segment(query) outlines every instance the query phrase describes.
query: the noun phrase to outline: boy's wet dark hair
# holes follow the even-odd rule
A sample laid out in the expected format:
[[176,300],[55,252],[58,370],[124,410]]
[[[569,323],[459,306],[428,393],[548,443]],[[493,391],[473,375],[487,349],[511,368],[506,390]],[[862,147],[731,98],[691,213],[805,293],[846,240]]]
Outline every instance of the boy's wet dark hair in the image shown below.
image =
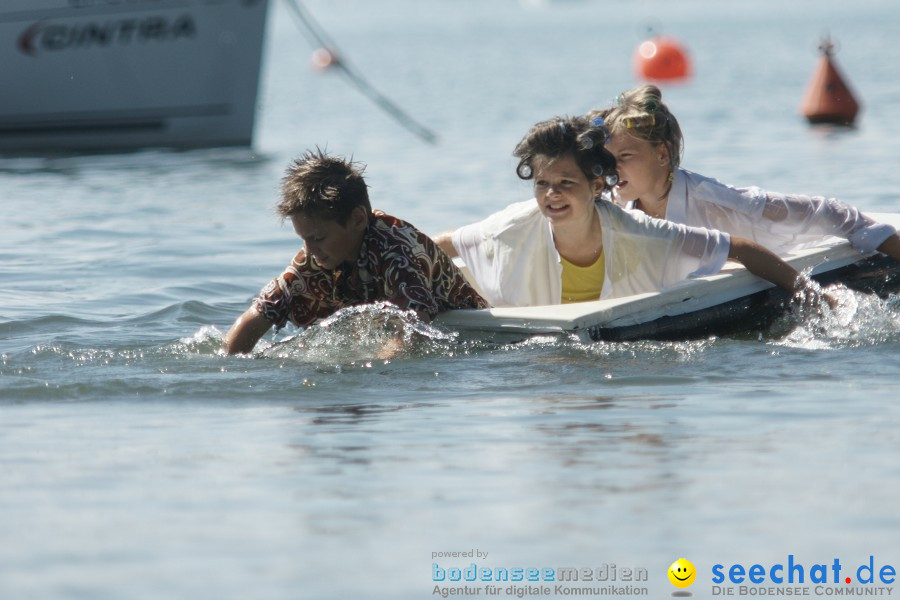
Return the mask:
[[364,166],[342,158],[328,156],[326,152],[316,147],[316,150],[308,150],[289,166],[281,184],[282,198],[275,208],[282,218],[288,218],[298,213],[304,213],[323,219],[335,221],[342,226],[346,226],[351,213],[358,206],[363,206],[367,213],[372,213],[366,184],[363,177]]
[[593,122],[585,117],[556,118],[541,122],[533,126],[515,148],[513,155],[520,159],[516,171],[520,178],[528,180],[533,178],[534,164],[535,158],[542,157],[552,160],[571,154],[589,182],[602,177],[605,187],[610,187],[617,182],[615,157],[603,147],[607,141],[608,133],[601,121]]

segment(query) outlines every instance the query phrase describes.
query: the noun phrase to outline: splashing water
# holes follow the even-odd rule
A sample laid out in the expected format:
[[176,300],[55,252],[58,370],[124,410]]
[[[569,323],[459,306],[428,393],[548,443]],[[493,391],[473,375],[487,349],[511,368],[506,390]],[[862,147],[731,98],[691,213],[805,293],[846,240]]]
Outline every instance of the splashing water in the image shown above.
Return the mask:
[[285,340],[278,341],[260,351],[258,355],[269,358],[285,358],[302,362],[318,362],[351,364],[375,361],[389,361],[397,358],[439,355],[448,357],[469,352],[478,343],[461,343],[457,333],[444,330],[421,321],[413,311],[401,309],[389,303],[382,302],[345,308],[326,319]]
[[824,302],[813,303],[801,302],[793,306],[790,312],[772,326],[774,330],[788,331],[775,340],[773,344],[787,347],[822,350],[850,347],[868,346],[900,341],[900,296],[893,294],[886,299],[851,290],[841,285],[834,285],[822,290],[836,300],[837,304],[832,308]]
[[[459,334],[421,321],[413,311],[405,311],[387,302],[345,308],[326,319],[297,333],[282,333],[259,343],[252,357],[278,359],[317,365],[370,366],[397,360],[429,357],[454,358],[484,351],[529,355],[535,352],[557,354],[570,360],[589,360],[612,365],[650,359],[674,364],[692,362],[720,343],[716,337],[678,342],[658,342],[650,341],[585,343],[568,336],[537,336],[512,344],[467,338],[461,339]],[[811,280],[809,297],[798,297],[788,313],[776,321],[768,330],[759,333],[759,340],[769,345],[790,348],[821,350],[878,345],[900,341],[900,297],[893,295],[885,299],[853,291],[837,284],[824,290]],[[223,335],[215,326],[207,326],[157,351],[179,357],[224,355],[221,344]],[[820,299],[825,293],[835,301],[833,309]]]
[[215,354],[224,355],[224,351],[222,343],[223,335],[215,326],[207,325],[202,327],[190,337],[181,338],[172,348],[175,354]]

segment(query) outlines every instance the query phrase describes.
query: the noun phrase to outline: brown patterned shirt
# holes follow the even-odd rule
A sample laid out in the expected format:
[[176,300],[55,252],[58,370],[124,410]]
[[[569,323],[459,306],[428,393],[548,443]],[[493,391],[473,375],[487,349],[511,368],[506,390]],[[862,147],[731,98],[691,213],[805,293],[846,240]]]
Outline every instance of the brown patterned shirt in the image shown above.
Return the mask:
[[305,248],[301,248],[283,274],[269,283],[254,301],[255,309],[279,329],[289,321],[300,328],[329,316],[341,308],[385,300],[400,307],[426,313],[433,318],[438,312],[461,308],[484,308],[489,306],[468,283],[449,257],[427,236],[408,223],[379,211],[373,211],[363,238],[359,256],[353,265],[345,264],[334,270],[324,269],[308,256]]

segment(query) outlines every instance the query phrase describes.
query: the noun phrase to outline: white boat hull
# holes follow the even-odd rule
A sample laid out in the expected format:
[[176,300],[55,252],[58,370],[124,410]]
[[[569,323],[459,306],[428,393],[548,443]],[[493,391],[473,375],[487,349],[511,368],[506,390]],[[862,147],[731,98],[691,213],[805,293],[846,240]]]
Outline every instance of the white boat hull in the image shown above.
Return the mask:
[[251,144],[268,0],[128,0],[4,0],[0,9],[0,38],[8,41],[0,51],[0,75],[5,86],[0,98],[0,154],[19,154],[50,151],[116,150],[149,147],[201,147]]

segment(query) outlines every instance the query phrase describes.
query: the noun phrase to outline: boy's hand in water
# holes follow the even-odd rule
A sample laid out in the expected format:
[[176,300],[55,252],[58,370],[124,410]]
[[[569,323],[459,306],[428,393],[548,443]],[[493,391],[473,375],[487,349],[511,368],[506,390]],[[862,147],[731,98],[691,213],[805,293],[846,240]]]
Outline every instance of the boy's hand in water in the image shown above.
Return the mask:
[[[391,360],[402,353],[406,349],[404,340],[401,333],[385,343],[376,355],[376,359],[387,361]],[[415,313],[417,318],[424,323],[430,323],[432,319],[428,313],[416,310]]]
[[817,310],[821,308],[823,301],[833,311],[839,307],[841,302],[838,296],[831,292],[827,292],[816,284],[810,281],[806,281],[802,288],[794,294],[791,300],[802,308],[800,309],[808,309]]
[[377,352],[376,357],[378,360],[387,361],[391,360],[404,351],[404,343],[401,337],[395,337],[383,345],[381,349]]

